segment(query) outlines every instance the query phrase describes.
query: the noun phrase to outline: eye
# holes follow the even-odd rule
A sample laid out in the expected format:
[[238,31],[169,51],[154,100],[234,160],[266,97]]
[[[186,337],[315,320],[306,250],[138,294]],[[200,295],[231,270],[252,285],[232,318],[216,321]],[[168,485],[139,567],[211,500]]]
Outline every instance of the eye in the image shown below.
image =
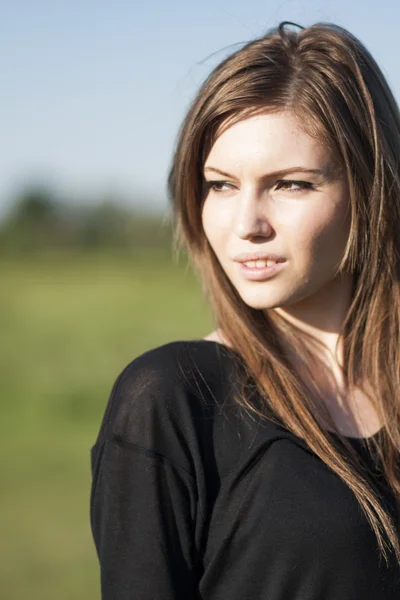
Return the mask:
[[[292,192],[296,192],[301,191],[305,189],[313,189],[314,185],[310,182],[303,181],[287,180],[281,180],[277,182],[277,186],[281,186],[276,188],[277,189],[287,189],[287,191]],[[292,186],[297,186],[295,187],[290,187]]]
[[232,187],[231,185],[224,181],[212,180],[214,181],[205,181],[206,188],[209,190],[211,189],[213,191],[217,193],[220,193],[227,190],[219,189],[223,186],[226,186],[228,190],[229,189],[233,188]]

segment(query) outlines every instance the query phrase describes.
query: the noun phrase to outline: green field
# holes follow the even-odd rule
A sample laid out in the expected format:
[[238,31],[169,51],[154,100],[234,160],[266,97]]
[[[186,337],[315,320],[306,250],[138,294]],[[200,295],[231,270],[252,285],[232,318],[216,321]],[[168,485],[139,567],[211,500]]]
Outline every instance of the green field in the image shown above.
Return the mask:
[[163,254],[144,257],[98,253],[91,255],[70,254],[0,260],[2,288],[0,299],[1,354],[0,365],[1,397],[1,517],[0,584],[2,597],[8,600],[87,600],[100,599],[98,564],[89,524],[90,448],[94,441],[113,382],[124,366],[141,353],[151,348],[173,340],[203,337],[213,328],[210,312],[201,295],[199,283],[184,262],[179,266]]

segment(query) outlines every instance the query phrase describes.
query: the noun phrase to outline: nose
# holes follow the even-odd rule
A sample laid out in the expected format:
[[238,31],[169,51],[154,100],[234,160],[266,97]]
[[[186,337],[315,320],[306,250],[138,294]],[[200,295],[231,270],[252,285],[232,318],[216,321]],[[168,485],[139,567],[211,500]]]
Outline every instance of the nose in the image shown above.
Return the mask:
[[245,194],[239,199],[239,205],[235,223],[235,232],[238,237],[242,239],[250,239],[254,237],[261,236],[265,237],[270,236],[273,230],[270,222],[265,213],[265,207],[261,201],[255,195]]

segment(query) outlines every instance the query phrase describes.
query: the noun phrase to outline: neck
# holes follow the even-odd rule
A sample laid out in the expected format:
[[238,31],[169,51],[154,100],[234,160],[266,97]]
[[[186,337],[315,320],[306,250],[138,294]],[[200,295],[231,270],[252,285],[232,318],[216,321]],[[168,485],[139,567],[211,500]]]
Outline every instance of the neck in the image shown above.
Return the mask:
[[348,273],[339,275],[313,295],[291,305],[284,306],[272,309],[278,314],[301,330],[308,334],[321,344],[323,354],[335,370],[343,365],[343,351],[342,340],[344,320],[350,305],[353,285],[353,276]]

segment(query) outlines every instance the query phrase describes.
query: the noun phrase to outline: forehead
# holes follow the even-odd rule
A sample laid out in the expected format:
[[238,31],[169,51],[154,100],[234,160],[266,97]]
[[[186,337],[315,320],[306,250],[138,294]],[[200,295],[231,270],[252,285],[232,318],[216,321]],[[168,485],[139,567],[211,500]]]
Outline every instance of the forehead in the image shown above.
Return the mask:
[[205,161],[205,166],[217,166],[222,169],[248,167],[256,171],[260,169],[277,170],[296,165],[312,168],[320,168],[331,161],[331,152],[322,142],[312,137],[301,128],[297,119],[291,112],[280,112],[254,115],[232,123],[228,122],[222,124],[217,132],[215,140]]

